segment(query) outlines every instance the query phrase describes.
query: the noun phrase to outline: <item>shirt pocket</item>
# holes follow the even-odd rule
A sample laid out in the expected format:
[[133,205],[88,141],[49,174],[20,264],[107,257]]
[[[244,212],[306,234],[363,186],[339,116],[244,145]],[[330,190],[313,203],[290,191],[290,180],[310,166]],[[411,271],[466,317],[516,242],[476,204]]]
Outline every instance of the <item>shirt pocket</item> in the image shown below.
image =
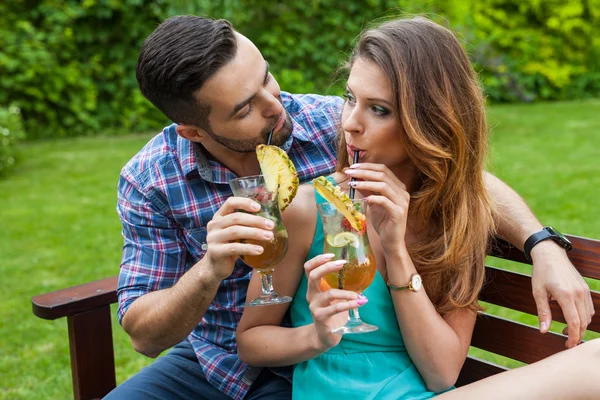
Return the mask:
[[[193,229],[184,229],[184,236],[187,244],[186,246],[189,252],[188,256],[190,261],[188,268],[203,258],[208,250],[207,237],[207,228],[195,228]],[[239,284],[247,286],[250,277],[249,275],[252,269],[239,258],[235,261],[235,266],[230,276],[224,280],[222,284],[226,285],[232,285]],[[236,282],[240,277],[247,282]]]
[[191,254],[190,255],[193,261],[196,262],[203,258],[206,253],[208,249],[207,240],[207,228],[195,228],[193,229],[188,229],[184,230],[184,238],[188,246],[186,246]]

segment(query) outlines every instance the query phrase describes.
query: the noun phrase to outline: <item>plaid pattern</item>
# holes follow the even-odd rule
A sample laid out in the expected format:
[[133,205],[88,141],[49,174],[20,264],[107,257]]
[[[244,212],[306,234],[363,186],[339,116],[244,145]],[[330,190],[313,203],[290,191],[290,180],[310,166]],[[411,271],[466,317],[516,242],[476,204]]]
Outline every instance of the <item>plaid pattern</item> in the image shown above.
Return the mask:
[[[228,183],[235,175],[223,165],[206,158],[201,147],[178,136],[173,123],[151,140],[122,170],[118,187],[118,200],[117,211],[122,222],[124,242],[118,288],[119,305],[118,312],[119,323],[133,301],[146,293],[171,287],[186,271],[206,254],[206,225],[231,193]],[[208,381],[217,388],[234,399],[242,399],[260,370],[241,363],[236,354],[235,331],[243,311],[251,268],[238,260],[231,276],[222,282],[214,299],[201,322],[188,337],[194,349]],[[343,101],[338,97],[311,95],[293,95],[282,92],[283,104],[293,121],[293,135],[283,147],[297,168],[301,182],[333,172],[335,165],[334,135],[339,123]]]

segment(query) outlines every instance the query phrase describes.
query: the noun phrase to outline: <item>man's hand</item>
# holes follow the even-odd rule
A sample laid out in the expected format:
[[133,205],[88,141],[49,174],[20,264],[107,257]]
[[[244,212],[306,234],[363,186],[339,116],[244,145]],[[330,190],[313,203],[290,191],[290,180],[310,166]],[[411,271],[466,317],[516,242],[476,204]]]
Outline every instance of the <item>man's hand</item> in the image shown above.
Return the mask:
[[595,312],[589,288],[587,284],[571,263],[563,249],[551,240],[547,240],[536,245],[532,250],[531,254],[533,263],[532,282],[533,293],[537,307],[541,333],[546,333],[549,329],[552,318],[549,301],[554,299],[560,305],[567,323],[568,339],[566,343],[566,348],[572,348],[581,342],[583,335]]
[[204,258],[212,268],[212,272],[220,281],[231,275],[237,258],[242,255],[258,255],[264,251],[262,246],[243,242],[243,240],[267,241],[272,239],[274,225],[273,221],[263,217],[247,213],[240,212],[240,210],[251,212],[258,212],[261,205],[250,199],[239,197],[230,197],[214,215],[213,219],[207,224],[207,240],[208,250]]

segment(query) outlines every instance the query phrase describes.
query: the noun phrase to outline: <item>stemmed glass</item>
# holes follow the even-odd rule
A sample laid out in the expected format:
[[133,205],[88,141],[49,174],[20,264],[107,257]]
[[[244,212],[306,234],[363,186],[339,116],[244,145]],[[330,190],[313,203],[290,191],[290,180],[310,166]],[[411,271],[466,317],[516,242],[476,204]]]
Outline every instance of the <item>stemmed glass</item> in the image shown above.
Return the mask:
[[256,175],[230,180],[229,184],[235,196],[249,198],[261,204],[261,210],[255,214],[270,219],[276,224],[273,231],[274,237],[270,240],[260,240],[246,239],[241,242],[254,244],[262,246],[264,250],[260,255],[245,255],[240,257],[245,263],[257,271],[261,279],[262,291],[259,297],[249,302],[248,306],[270,305],[291,302],[292,297],[279,295],[273,290],[272,275],[276,265],[285,257],[288,246],[288,235],[282,220],[278,202],[278,190],[273,191],[268,189],[263,175]]
[[[324,278],[331,288],[334,288],[353,291],[360,294],[372,283],[376,273],[376,261],[369,244],[366,228],[360,232],[354,229],[343,214],[331,203],[326,202],[317,205],[322,222],[325,236],[324,245],[324,253],[335,253],[335,259],[342,259],[348,261],[339,272],[327,274]],[[332,331],[333,333],[342,334],[364,333],[378,330],[377,326],[364,323],[361,319],[357,309],[351,309],[345,325]],[[365,200],[352,200],[357,210],[366,216],[367,204]]]

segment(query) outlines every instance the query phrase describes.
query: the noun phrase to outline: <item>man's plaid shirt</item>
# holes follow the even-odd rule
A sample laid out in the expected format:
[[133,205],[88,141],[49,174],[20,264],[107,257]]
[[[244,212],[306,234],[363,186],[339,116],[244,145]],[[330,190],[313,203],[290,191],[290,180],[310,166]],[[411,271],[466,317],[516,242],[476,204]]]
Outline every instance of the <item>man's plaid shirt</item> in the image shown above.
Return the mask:
[[[201,147],[177,135],[174,123],[151,140],[122,170],[118,187],[118,201],[117,210],[123,226],[124,245],[118,287],[118,316],[119,322],[133,301],[146,293],[171,287],[186,271],[206,254],[206,225],[231,193],[228,181],[236,176],[222,164],[207,159]],[[238,360],[235,331],[243,311],[251,269],[238,259],[231,276],[222,282],[214,299],[200,323],[188,337],[209,382],[227,395],[241,400],[260,371]],[[301,182],[331,173],[336,166],[334,138],[338,126],[343,102],[339,97],[311,95],[294,95],[282,92],[283,105],[293,121],[293,135],[282,148],[287,151],[297,170]]]

